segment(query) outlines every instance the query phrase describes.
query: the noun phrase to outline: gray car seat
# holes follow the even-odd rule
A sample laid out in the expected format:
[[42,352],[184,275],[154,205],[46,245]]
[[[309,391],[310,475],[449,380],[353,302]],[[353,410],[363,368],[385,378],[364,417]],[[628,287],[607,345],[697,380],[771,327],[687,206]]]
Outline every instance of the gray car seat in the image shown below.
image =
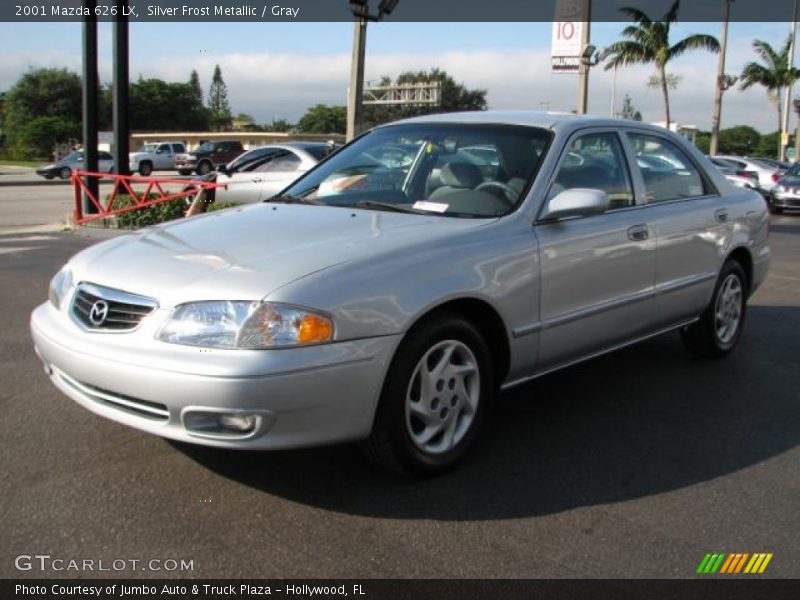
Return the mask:
[[452,162],[443,166],[439,171],[439,175],[442,185],[436,189],[430,194],[429,198],[433,200],[451,193],[474,189],[484,181],[480,170],[477,166],[464,162]]

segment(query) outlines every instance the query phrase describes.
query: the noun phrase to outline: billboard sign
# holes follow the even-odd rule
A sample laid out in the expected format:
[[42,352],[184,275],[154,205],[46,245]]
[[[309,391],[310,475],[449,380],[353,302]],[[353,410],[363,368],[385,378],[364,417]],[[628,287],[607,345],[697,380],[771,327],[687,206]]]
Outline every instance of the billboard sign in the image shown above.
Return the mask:
[[584,36],[586,5],[585,0],[559,0],[556,4],[556,11],[552,31],[551,59],[552,71],[556,73],[579,73],[580,63]]

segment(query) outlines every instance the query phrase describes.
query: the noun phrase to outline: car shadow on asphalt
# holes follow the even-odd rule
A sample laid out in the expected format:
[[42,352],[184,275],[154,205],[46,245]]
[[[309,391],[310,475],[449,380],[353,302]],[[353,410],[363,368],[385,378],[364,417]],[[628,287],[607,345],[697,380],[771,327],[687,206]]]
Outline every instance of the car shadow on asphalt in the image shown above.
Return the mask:
[[443,520],[490,520],[551,514],[581,506],[618,502],[667,492],[740,471],[795,448],[800,442],[800,378],[796,377],[800,348],[800,307],[750,306],[746,331],[736,352],[724,361],[693,358],[683,349],[677,334],[669,334],[539,379],[500,395],[477,446],[455,470],[437,478],[413,479],[391,475],[367,464],[352,445],[282,452],[229,451],[169,442],[189,457],[218,474],[270,494],[331,511],[385,518]]

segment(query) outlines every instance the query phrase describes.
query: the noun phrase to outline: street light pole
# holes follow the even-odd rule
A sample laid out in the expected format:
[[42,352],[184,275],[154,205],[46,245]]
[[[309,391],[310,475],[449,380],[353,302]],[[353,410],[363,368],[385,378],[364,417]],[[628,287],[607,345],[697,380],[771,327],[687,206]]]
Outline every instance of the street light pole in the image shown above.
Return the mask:
[[[82,101],[82,130],[84,161],[84,170],[94,172],[98,171],[98,94],[99,88],[98,65],[98,51],[97,18],[95,12],[96,4],[95,0],[84,0],[83,4],[87,14],[84,19],[83,26],[83,49],[82,56],[83,78]],[[82,199],[83,207],[83,214],[92,214],[97,212],[96,206],[90,201],[88,195],[84,194]],[[86,183],[90,193],[97,199],[99,186],[97,179],[88,176]]]
[[[789,132],[789,124],[791,104],[792,86],[790,83],[785,92],[783,120],[781,136],[780,153],[780,160],[786,161]],[[789,69],[791,70],[794,65],[794,57],[797,21],[798,5],[798,0],[794,0],[791,35],[791,39],[789,51]]]
[[709,154],[713,156],[718,153],[718,146],[721,123],[722,100],[726,85],[725,66],[728,32],[731,4],[735,0],[723,0],[725,4],[720,56],[718,63],[718,74],[716,84],[714,111],[712,119],[712,129]]

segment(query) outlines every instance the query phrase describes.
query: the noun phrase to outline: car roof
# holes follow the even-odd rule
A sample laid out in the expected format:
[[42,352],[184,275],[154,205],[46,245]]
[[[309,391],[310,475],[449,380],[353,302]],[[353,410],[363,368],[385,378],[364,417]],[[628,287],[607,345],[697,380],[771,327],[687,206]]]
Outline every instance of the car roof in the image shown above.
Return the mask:
[[586,127],[607,127],[616,128],[622,126],[634,127],[664,133],[665,128],[641,122],[616,118],[600,117],[559,112],[487,110],[488,111],[471,111],[435,114],[409,118],[386,125],[401,123],[472,123],[518,125],[551,129],[578,129]]

